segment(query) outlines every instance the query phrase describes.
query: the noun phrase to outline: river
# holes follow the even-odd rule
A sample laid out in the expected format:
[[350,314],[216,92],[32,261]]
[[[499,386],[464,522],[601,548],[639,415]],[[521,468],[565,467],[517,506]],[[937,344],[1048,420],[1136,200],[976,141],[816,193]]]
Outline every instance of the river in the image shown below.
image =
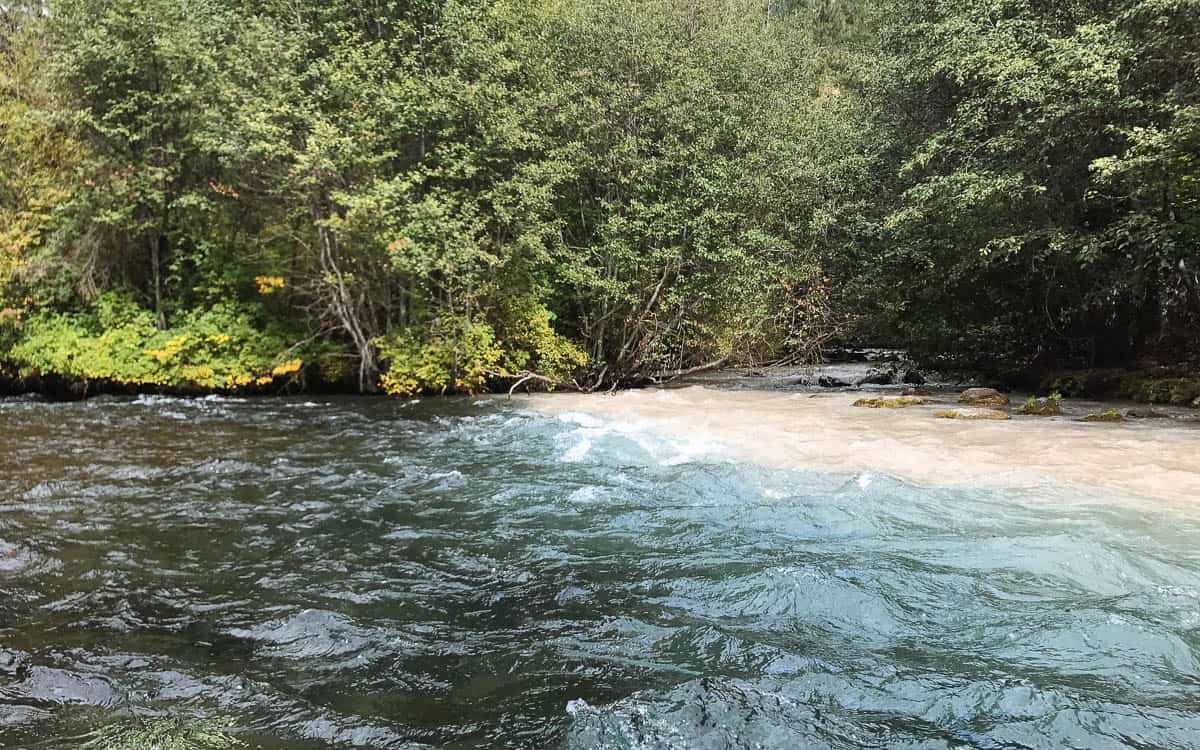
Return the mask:
[[99,728],[157,715],[218,722],[250,747],[265,748],[953,748],[1192,748],[1200,744],[1200,512],[1191,504],[1196,430],[1065,423],[943,424],[924,415],[854,411],[832,395],[804,401],[785,394],[715,396],[700,389],[615,397],[396,401],[372,399],[102,399],[66,404],[0,400],[0,748],[78,748]]

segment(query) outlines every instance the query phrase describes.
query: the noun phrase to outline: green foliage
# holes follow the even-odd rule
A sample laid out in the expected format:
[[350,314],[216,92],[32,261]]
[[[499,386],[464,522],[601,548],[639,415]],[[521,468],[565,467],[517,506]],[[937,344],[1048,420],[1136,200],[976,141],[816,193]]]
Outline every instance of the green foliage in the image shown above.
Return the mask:
[[111,293],[101,296],[92,310],[73,314],[39,314],[22,325],[19,339],[9,352],[9,360],[28,371],[88,381],[96,380],[131,385],[159,386],[184,389],[236,389],[272,383],[273,379],[297,372],[300,364],[283,356],[286,349],[285,338],[276,332],[258,330],[250,311],[222,304],[183,316],[176,327],[158,330],[154,314],[122,295]]
[[491,380],[520,377],[531,372],[551,381],[568,381],[587,361],[586,354],[552,329],[553,315],[531,296],[512,299],[501,306],[497,327],[459,317],[442,318],[420,328],[394,332],[375,341],[387,366],[380,381],[384,391],[391,395],[408,396],[423,392],[477,393]]
[[463,317],[437,320],[431,325],[417,330],[394,332],[375,342],[387,367],[381,378],[381,385],[385,392],[394,396],[410,396],[422,392],[438,392],[476,393],[482,388],[491,374],[496,373],[504,354],[490,325],[473,323]]
[[[13,139],[12,151],[38,164],[16,198],[0,197],[0,210],[27,211],[41,200],[34,225],[19,224],[20,296],[27,324],[9,360],[71,377],[98,377],[136,383],[242,384],[270,356],[243,343],[215,345],[204,316],[254,308],[255,328],[286,327],[314,343],[323,377],[341,380],[356,363],[359,388],[371,391],[386,360],[385,390],[479,390],[486,371],[538,374],[542,383],[571,380],[590,367],[590,386],[632,380],[725,357],[758,359],[811,348],[831,323],[814,245],[840,218],[829,199],[850,131],[836,114],[854,109],[818,72],[807,27],[846,29],[844,8],[764,8],[753,0],[628,2],[431,0],[360,15],[328,0],[286,2],[57,0],[25,47],[21,79],[46,95],[0,98],[14,133],[62,134],[63,155],[39,149],[32,138]],[[144,313],[110,331],[97,322],[96,299],[117,290]]]
[[[20,4],[0,8],[0,362],[69,377],[187,388],[249,388],[299,371],[310,360],[324,380],[399,393],[474,391],[532,372],[540,384],[576,381],[586,387],[662,380],[706,365],[807,360],[850,320],[859,335],[909,345],[919,355],[966,367],[1088,366],[1159,353],[1182,360],[1200,349],[1200,0],[1092,0],[1040,4],[1022,0],[645,0],[425,0],[356,10],[331,0],[55,0],[45,14]],[[1188,388],[1176,383],[1152,398],[1182,399]]]
[[498,329],[504,352],[501,362],[505,374],[514,375],[523,372],[534,372],[552,380],[568,381],[589,362],[586,353],[573,343],[556,332],[553,327],[554,315],[532,295],[506,300],[500,307]]
[[43,18],[11,11],[0,11],[6,14],[9,27],[7,34],[0,33],[0,162],[6,166],[0,171],[0,309],[20,310],[27,302],[17,278],[31,255],[54,230],[54,215],[56,207],[71,197],[75,186],[71,173],[77,166],[82,154],[81,146],[66,129],[57,126],[44,112],[52,101],[54,90],[41,69],[47,54]]
[[[895,329],[924,354],[946,355],[968,365],[1022,361],[1040,352],[1085,366],[1101,360],[1119,361],[1175,342],[1197,345],[1200,204],[1197,200],[1196,108],[1200,101],[1200,6],[1193,0],[1039,3],[1010,0],[896,1],[886,6],[883,62],[870,84],[890,176],[879,205],[885,209],[874,238],[856,256],[872,286],[892,285],[899,293],[882,297]],[[1078,343],[1087,343],[1087,357],[1077,359]]]
[[548,19],[557,92],[553,135],[565,145],[574,173],[555,200],[564,238],[555,269],[561,294],[575,304],[560,316],[577,330],[599,372],[598,379],[646,376],[732,357],[748,360],[778,356],[792,330],[769,324],[820,276],[812,246],[827,215],[820,210],[834,190],[823,178],[824,156],[819,145],[828,125],[821,114],[843,106],[836,95],[823,96],[803,28],[791,16],[763,14],[761,3],[666,0],[643,3],[608,1],[564,4]]

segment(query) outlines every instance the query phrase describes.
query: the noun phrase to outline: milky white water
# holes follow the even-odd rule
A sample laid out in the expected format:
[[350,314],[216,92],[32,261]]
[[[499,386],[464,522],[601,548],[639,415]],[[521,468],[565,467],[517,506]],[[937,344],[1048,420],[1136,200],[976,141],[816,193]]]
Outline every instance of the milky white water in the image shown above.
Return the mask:
[[[1183,503],[1200,500],[1200,424],[1170,420],[1147,420],[1117,424],[1080,422],[1078,417],[1101,406],[1069,407],[1067,416],[1054,418],[1015,416],[1011,421],[960,421],[935,418],[935,412],[954,406],[954,394],[933,398],[928,405],[895,410],[852,408],[863,392],[816,393],[719,389],[694,386],[676,389],[624,391],[613,395],[546,394],[524,397],[522,402],[547,415],[582,414],[605,420],[605,430],[626,428],[653,431],[683,439],[694,453],[756,463],[773,468],[845,472],[879,472],[924,485],[981,484],[999,486],[1025,486],[1050,481],[1101,490],[1115,496],[1129,496]],[[586,450],[583,441],[574,450]]]

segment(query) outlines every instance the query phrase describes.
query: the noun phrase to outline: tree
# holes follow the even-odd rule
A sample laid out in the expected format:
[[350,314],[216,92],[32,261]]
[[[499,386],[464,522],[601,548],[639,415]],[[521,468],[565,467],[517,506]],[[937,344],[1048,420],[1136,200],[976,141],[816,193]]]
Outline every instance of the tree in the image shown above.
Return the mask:
[[[1177,143],[1187,152],[1187,137],[1160,138],[1163,128],[1187,125],[1188,56],[1182,50],[1195,44],[1181,13],[1191,4],[1083,2],[1050,5],[1012,0],[955,0],[935,3],[893,2],[887,21],[888,64],[881,68],[875,89],[895,171],[897,198],[883,224],[875,279],[890,279],[903,289],[894,320],[903,334],[925,352],[953,354],[962,362],[1018,362],[1041,351],[1084,362],[1120,360],[1147,349],[1162,332],[1164,290],[1180,284],[1178,269],[1195,267],[1174,240],[1188,227],[1175,198],[1186,191],[1161,191],[1166,150],[1143,162],[1151,141]],[[1148,85],[1165,45],[1180,45],[1168,54],[1183,65],[1164,76],[1165,86]]]

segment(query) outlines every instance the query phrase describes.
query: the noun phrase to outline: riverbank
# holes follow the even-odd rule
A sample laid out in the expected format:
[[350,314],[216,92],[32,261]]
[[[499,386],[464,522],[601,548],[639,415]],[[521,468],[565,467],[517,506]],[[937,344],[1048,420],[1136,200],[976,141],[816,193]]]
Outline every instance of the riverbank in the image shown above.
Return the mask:
[[956,403],[957,391],[934,393],[925,404],[902,409],[859,409],[852,406],[869,391],[788,392],[695,385],[681,388],[628,391],[609,395],[543,394],[519,396],[520,403],[541,413],[569,419],[585,414],[615,429],[645,429],[687,439],[697,451],[774,468],[853,473],[880,472],[922,485],[984,484],[1033,488],[1051,481],[1177,503],[1192,503],[1200,494],[1200,424],[1189,410],[1166,410],[1161,417],[1113,424],[1079,422],[1085,415],[1128,404],[1065,401],[1062,417],[1019,417],[1006,421],[961,421],[936,418],[936,413]]

